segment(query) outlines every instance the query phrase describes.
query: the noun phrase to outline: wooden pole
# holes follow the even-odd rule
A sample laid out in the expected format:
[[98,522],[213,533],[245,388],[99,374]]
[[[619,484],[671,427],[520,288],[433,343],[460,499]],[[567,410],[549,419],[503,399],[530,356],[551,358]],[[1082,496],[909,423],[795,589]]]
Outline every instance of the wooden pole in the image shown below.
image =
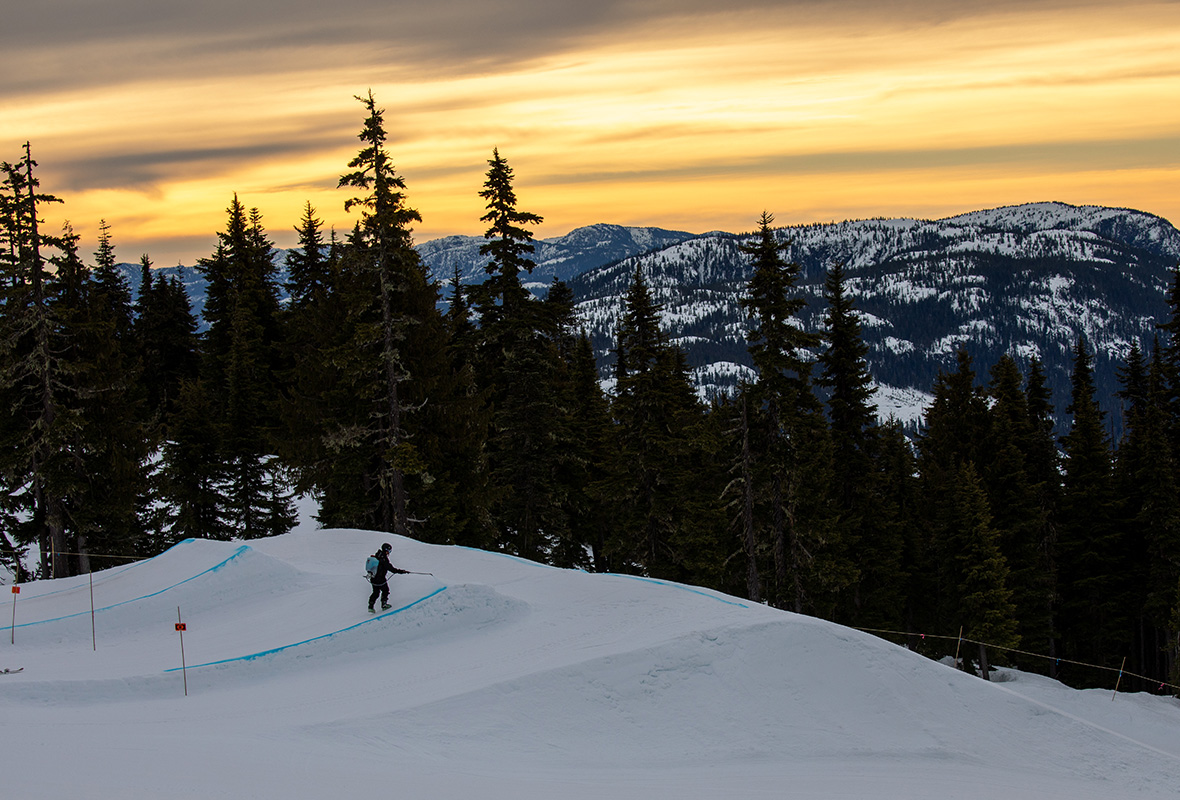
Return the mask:
[[963,628],[961,625],[956,646],[956,650],[954,660],[954,665],[956,669],[959,669],[959,654],[962,641],[962,636]]
[[89,580],[90,599],[92,623],[92,647],[93,651],[96,651],[96,636],[95,613],[93,582],[92,572],[88,572]]
[[176,629],[179,633],[180,639],[180,646],[182,661],[182,673],[184,689],[184,694],[187,698],[187,678],[183,642],[183,633],[186,628],[185,624],[181,620],[181,613],[179,605],[178,607],[178,621],[176,624]]
[[1124,655],[1120,669],[1118,678],[1116,681],[1116,686],[1113,693],[1112,698],[1112,703],[1117,695],[1117,694],[1125,666],[1126,658]]
[[10,631],[10,643],[14,644],[15,640],[14,638],[15,628],[16,606],[17,596],[20,592],[20,585],[12,585],[13,604],[12,623]]

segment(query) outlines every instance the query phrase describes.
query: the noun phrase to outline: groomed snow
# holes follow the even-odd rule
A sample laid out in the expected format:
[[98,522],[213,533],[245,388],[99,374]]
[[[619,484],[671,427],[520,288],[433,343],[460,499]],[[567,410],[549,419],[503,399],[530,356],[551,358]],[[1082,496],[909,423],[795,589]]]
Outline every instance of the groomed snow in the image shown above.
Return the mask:
[[[369,531],[302,531],[246,544],[188,540],[156,558],[94,574],[96,650],[92,649],[89,585],[85,577],[25,584],[16,599],[16,626],[0,645],[0,668],[25,668],[0,678],[0,715],[4,754],[3,796],[17,798],[319,798],[376,796],[404,798],[612,798],[870,798],[874,800],[1174,798],[1180,782],[1180,706],[1171,698],[1070,690],[1046,678],[1002,671],[1003,682],[985,682],[866,634],[694,587],[636,578],[565,571],[490,552],[435,546]],[[394,575],[391,612],[369,616],[362,560],[383,541],[392,541],[394,564],[431,575]],[[182,675],[177,608],[186,624]]]

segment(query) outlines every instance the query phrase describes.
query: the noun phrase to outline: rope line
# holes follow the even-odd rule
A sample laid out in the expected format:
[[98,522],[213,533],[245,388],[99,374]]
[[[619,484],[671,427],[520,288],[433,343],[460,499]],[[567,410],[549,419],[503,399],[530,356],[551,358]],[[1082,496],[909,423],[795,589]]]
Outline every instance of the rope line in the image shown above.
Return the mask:
[[297,642],[242,656],[232,657],[213,661],[201,664],[165,669],[165,673],[202,668],[230,663],[251,661],[290,649],[335,636],[342,633],[353,630],[363,625],[407,610],[424,602],[446,590],[448,586],[442,586],[432,592],[397,609],[373,616],[346,627]]
[[[154,592],[138,597],[128,599],[100,608],[95,609],[95,612],[104,612],[117,607],[144,600],[157,596],[203,576],[217,571],[252,548],[246,545],[241,545],[228,557],[219,563],[197,574]],[[14,628],[23,628],[66,620],[91,614],[91,610],[87,610],[54,618],[16,624]]]
[[[964,637],[864,628],[854,628],[864,632],[876,634],[886,634],[907,637],[919,637],[923,639],[939,639],[965,642],[979,645],[998,650],[1072,665],[1118,673],[1122,676],[1137,678],[1148,683],[1157,683],[1156,679],[1130,672],[1117,668],[1099,665],[1012,648],[1001,646]],[[1180,690],[1180,685],[1159,681],[1157,691],[1165,687]]]

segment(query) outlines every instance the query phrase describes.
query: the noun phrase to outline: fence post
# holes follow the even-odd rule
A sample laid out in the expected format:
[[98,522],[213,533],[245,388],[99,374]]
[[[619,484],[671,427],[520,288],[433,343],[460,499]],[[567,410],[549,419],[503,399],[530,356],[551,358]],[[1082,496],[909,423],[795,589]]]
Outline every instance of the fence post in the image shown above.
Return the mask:
[[1124,655],[1120,668],[1119,675],[1116,681],[1116,686],[1113,693],[1112,698],[1112,703],[1117,695],[1117,694],[1125,666],[1126,658]]
[[16,606],[17,597],[20,592],[20,586],[14,584],[11,589],[13,600],[12,625],[10,631],[10,643],[14,644],[15,640],[14,638],[15,628]]
[[96,635],[95,612],[92,571],[88,572],[89,580],[90,600],[92,624],[92,648],[96,653]]
[[187,678],[183,642],[183,633],[186,629],[186,625],[181,620],[181,613],[179,605],[178,607],[178,620],[175,626],[175,630],[179,633],[180,641],[180,646],[182,661],[182,674],[184,689],[184,694],[187,698]]

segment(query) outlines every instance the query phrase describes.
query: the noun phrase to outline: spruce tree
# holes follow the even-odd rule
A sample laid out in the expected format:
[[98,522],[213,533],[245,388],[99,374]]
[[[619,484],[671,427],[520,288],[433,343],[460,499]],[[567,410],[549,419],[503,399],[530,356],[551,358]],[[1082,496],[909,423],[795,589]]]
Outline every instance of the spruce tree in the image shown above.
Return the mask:
[[742,301],[748,321],[747,345],[758,376],[750,391],[757,417],[758,440],[755,473],[766,500],[767,537],[773,553],[775,582],[772,603],[800,612],[818,610],[857,578],[836,528],[828,499],[832,467],[828,426],[811,386],[810,350],[821,343],[818,335],[804,331],[795,321],[807,303],[796,288],[801,267],[781,257],[786,245],[778,243],[771,227],[773,216],[763,212],[753,242],[740,248],[751,258],[753,273]]
[[539,224],[543,217],[517,209],[513,170],[495,149],[480,196],[486,200],[486,212],[480,220],[488,224],[480,254],[488,258],[485,283],[472,288],[474,304],[480,318],[479,376],[492,410],[488,444],[489,476],[498,499],[493,508],[500,546],[525,557],[547,558],[556,544],[569,536],[565,489],[560,480],[562,410],[560,406],[559,385],[563,368],[558,347],[561,331],[560,319],[551,313],[553,304],[535,302],[521,283],[520,274],[532,271],[533,233],[524,226]]
[[847,292],[843,265],[836,263],[825,278],[824,295],[828,303],[824,336],[826,346],[819,356],[821,373],[817,383],[826,390],[833,451],[833,494],[839,516],[838,529],[860,575],[842,605],[841,616],[860,625],[879,628],[897,628],[901,623],[904,605],[902,562],[904,548],[900,528],[883,493],[883,478],[876,460],[879,448],[876,408],[872,401],[875,392],[867,362],[868,349],[853,302]]
[[412,495],[434,480],[428,459],[423,455],[424,408],[441,400],[435,392],[439,376],[450,375],[445,327],[436,306],[439,294],[412,244],[412,223],[422,220],[418,212],[406,204],[404,179],[397,174],[386,148],[384,110],[378,108],[372,94],[358,99],[369,113],[358,136],[363,145],[338,185],[360,190],[362,195],[345,201],[346,210],[359,209],[362,215],[342,251],[338,287],[348,314],[347,338],[335,350],[341,378],[334,406],[327,413],[325,440],[335,458],[321,488],[325,495],[326,524],[350,524],[410,535],[413,527],[427,519],[411,515]]
[[[1074,348],[1075,363],[1071,379],[1071,402],[1067,409],[1073,420],[1068,434],[1061,441],[1064,458],[1063,485],[1058,531],[1058,583],[1060,599],[1059,626],[1063,642],[1063,658],[1115,668],[1128,653],[1131,629],[1126,613],[1119,578],[1127,567],[1120,534],[1114,522],[1114,497],[1111,449],[1095,393],[1092,357],[1081,337]],[[1097,676],[1070,670],[1073,679],[1087,684],[1101,679]]]
[[988,678],[987,644],[1009,650],[1020,645],[1015,605],[1007,584],[1009,573],[1008,564],[1001,551],[998,533],[992,528],[988,501],[972,464],[966,461],[955,470],[949,502],[946,536],[940,543],[950,567],[950,618],[958,621],[966,637],[979,642],[979,658],[982,677]]
[[273,245],[265,232],[258,209],[246,211],[236,194],[227,210],[226,230],[218,233],[218,247],[214,254],[197,265],[209,282],[205,313],[209,326],[205,341],[202,370],[204,385],[219,402],[215,419],[219,453],[223,462],[227,482],[224,488],[224,515],[242,538],[254,538],[286,532],[294,523],[293,505],[273,455],[277,416],[274,392],[279,372],[279,311],[277,273],[273,260]]
[[617,439],[614,463],[607,483],[609,496],[615,497],[619,522],[605,544],[612,569],[683,581],[713,582],[703,562],[714,562],[722,546],[724,522],[708,491],[702,491],[703,463],[709,451],[705,440],[704,411],[690,380],[682,351],[667,342],[659,323],[660,306],[655,303],[641,269],[637,267],[625,299],[624,311],[616,332],[616,384],[612,407]]
[[1129,670],[1157,682],[1168,680],[1175,655],[1175,645],[1170,616],[1177,603],[1176,586],[1180,578],[1180,504],[1175,461],[1166,432],[1166,401],[1163,386],[1163,356],[1157,339],[1149,366],[1137,345],[1133,347],[1120,374],[1125,412],[1124,436],[1117,452],[1114,474],[1117,522],[1127,571],[1115,579],[1129,614],[1134,616],[1136,639],[1129,662]]
[[957,369],[954,373],[939,372],[933,388],[934,399],[927,410],[918,440],[918,462],[921,498],[921,521],[914,556],[910,603],[912,618],[919,630],[936,631],[943,634],[956,632],[954,564],[943,543],[949,534],[954,487],[963,466],[969,463],[975,468],[986,450],[985,441],[989,423],[985,390],[976,384],[972,358],[962,349],[957,355]]
[[63,370],[58,354],[62,351],[57,340],[61,329],[52,309],[53,277],[47,265],[46,252],[61,247],[60,238],[42,233],[40,214],[45,204],[62,202],[59,198],[38,191],[39,183],[33,171],[37,164],[31,157],[31,146],[26,142],[24,157],[15,164],[1,163],[7,234],[7,250],[2,288],[5,313],[2,318],[3,384],[9,388],[10,415],[6,439],[4,473],[9,489],[8,502],[32,511],[30,522],[15,531],[21,544],[37,541],[41,555],[40,574],[57,578],[68,574],[69,564],[55,554],[67,552],[65,508],[61,499],[68,494],[67,477],[72,472],[66,456],[67,416],[61,415],[58,397]]
[[181,386],[184,382],[196,380],[200,371],[201,355],[198,328],[187,293],[178,277],[153,278],[151,258],[145,253],[141,258],[141,282],[137,305],[135,328],[136,351],[141,367],[140,371],[149,417],[158,421],[166,434],[180,396]]
[[[1011,569],[1009,584],[1015,605],[1020,637],[1026,646],[1047,654],[1052,636],[1052,575],[1046,538],[1051,521],[1041,498],[1042,491],[1028,465],[1037,454],[1036,427],[1022,383],[1020,370],[1012,356],[1004,355],[991,369],[989,423],[985,440],[985,472],[981,476],[992,511],[992,524],[997,533],[1001,551]],[[1036,662],[1027,666],[1038,668],[1045,662]]]

